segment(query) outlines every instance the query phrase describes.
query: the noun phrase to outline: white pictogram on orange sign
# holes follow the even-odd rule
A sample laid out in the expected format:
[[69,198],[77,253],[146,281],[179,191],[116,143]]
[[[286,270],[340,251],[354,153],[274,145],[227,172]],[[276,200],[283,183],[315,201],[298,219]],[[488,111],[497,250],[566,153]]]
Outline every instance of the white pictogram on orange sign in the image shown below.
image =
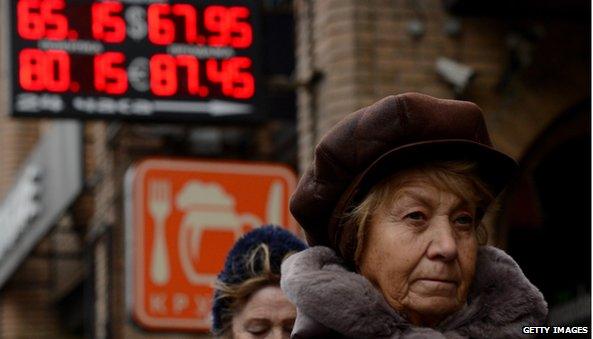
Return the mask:
[[198,181],[191,181],[186,184],[176,198],[176,208],[186,212],[182,220],[178,237],[179,258],[186,277],[192,284],[213,284],[226,256],[214,257],[203,251],[202,242],[216,241],[231,245],[241,236],[244,225],[255,228],[261,225],[262,221],[256,216],[250,213],[238,214],[235,208],[234,198],[226,192],[222,186],[213,182],[205,183]]
[[142,161],[133,171],[128,172],[126,182],[127,210],[130,236],[130,262],[131,278],[129,288],[132,316],[139,325],[151,329],[208,331],[210,326],[213,285],[217,275],[223,267],[227,253],[238,238],[246,232],[263,224],[278,224],[296,232],[296,225],[288,210],[288,200],[296,184],[296,178],[292,171],[282,166],[269,164],[229,162],[214,162],[165,159],[150,159]]

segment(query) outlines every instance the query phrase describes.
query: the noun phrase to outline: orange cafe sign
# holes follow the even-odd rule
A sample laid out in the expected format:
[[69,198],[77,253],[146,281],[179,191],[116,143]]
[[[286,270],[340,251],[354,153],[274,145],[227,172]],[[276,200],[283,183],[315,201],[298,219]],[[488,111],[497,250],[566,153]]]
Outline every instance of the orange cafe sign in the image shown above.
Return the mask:
[[227,253],[241,235],[256,227],[270,223],[282,225],[297,233],[297,227],[288,210],[288,200],[296,184],[296,177],[290,169],[281,165],[237,162],[217,162],[151,158],[141,162],[126,173],[126,212],[128,239],[127,267],[128,271],[127,290],[128,308],[137,324],[151,330],[173,330],[206,331],[210,329],[213,285],[224,264]]

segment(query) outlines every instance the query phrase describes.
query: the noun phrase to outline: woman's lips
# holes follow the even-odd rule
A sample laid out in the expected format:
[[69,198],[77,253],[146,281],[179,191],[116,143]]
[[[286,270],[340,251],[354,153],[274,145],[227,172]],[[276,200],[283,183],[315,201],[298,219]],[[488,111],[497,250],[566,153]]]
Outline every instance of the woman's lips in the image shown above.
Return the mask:
[[436,278],[421,278],[415,280],[413,289],[423,294],[449,296],[454,295],[457,290],[458,282],[453,280]]
[[457,281],[452,279],[431,278],[420,278],[416,280],[421,280],[431,282],[440,283],[444,283],[457,285]]

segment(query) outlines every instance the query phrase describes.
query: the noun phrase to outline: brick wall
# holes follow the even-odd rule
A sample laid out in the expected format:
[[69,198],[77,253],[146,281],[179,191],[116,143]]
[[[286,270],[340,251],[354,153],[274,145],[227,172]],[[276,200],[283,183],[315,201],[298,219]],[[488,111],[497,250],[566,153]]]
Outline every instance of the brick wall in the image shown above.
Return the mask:
[[84,273],[81,254],[82,248],[82,241],[79,237],[79,233],[73,229],[74,225],[69,217],[64,217],[58,223],[53,231],[41,241],[4,286],[0,295],[0,337],[8,339],[15,338],[67,338],[72,337],[63,329],[63,322],[58,311],[57,303],[75,287],[81,280]]
[[[411,91],[417,91],[444,98],[455,98],[455,93],[435,72],[435,63],[438,57],[447,57],[473,67],[478,75],[462,98],[476,102],[483,108],[495,143],[499,148],[519,158],[530,142],[555,117],[589,94],[588,33],[586,23],[562,18],[537,17],[508,20],[501,18],[457,18],[446,12],[440,0],[409,1],[377,0],[364,1],[296,0],[295,5],[297,44],[297,73],[302,85],[298,93],[299,141],[300,169],[306,167],[311,160],[312,148],[327,129],[343,116],[388,95]],[[531,63],[514,74],[510,83],[501,89],[497,88],[508,66],[511,52],[508,41],[513,33],[522,30],[533,29],[541,32],[542,37],[532,45],[520,36],[519,49],[527,50]],[[408,32],[408,24],[417,18],[424,26],[424,34],[419,38],[413,38]],[[459,36],[449,36],[443,27],[454,18],[462,25]],[[312,91],[305,85],[314,70],[322,73],[322,79]]]
[[16,120],[7,116],[7,112],[0,112],[0,146],[0,176],[0,202],[11,187],[20,167],[37,141],[39,134],[38,122],[35,120]]
[[[51,297],[51,279],[48,253],[52,247],[49,239],[40,244],[33,254],[27,259],[0,293],[0,337],[5,338],[50,337],[58,335],[57,318],[47,305]],[[30,151],[34,148],[39,137],[40,123],[36,120],[19,120],[11,118],[6,110],[8,98],[5,81],[0,81],[0,134],[0,205],[19,174],[19,170],[29,155]],[[6,70],[2,68],[1,78],[7,78]],[[0,41],[0,47],[5,42]]]

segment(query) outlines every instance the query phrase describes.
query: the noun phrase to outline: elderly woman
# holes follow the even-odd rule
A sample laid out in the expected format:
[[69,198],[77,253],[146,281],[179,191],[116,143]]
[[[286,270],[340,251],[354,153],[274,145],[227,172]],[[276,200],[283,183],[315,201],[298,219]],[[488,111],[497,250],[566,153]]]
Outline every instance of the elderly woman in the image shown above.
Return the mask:
[[327,133],[316,148],[314,161],[302,178],[291,200],[291,210],[306,232],[309,244],[316,246],[291,257],[282,266],[281,288],[296,306],[298,315],[293,332],[293,338],[336,337],[363,338],[505,338],[523,336],[522,326],[540,326],[547,316],[547,304],[538,289],[529,282],[513,259],[499,249],[484,245],[487,237],[482,220],[488,208],[516,172],[518,166],[513,159],[493,148],[480,110],[474,103],[439,99],[415,93],[389,97],[349,115]]
[[306,248],[305,244],[289,232],[279,227],[270,225],[258,228],[246,234],[236,242],[227,257],[223,271],[219,274],[215,292],[215,297],[212,311],[213,317],[212,333],[220,337],[237,339],[260,338],[280,339],[289,338],[296,316],[296,311],[294,306],[286,297],[279,287],[281,262],[288,256]]

